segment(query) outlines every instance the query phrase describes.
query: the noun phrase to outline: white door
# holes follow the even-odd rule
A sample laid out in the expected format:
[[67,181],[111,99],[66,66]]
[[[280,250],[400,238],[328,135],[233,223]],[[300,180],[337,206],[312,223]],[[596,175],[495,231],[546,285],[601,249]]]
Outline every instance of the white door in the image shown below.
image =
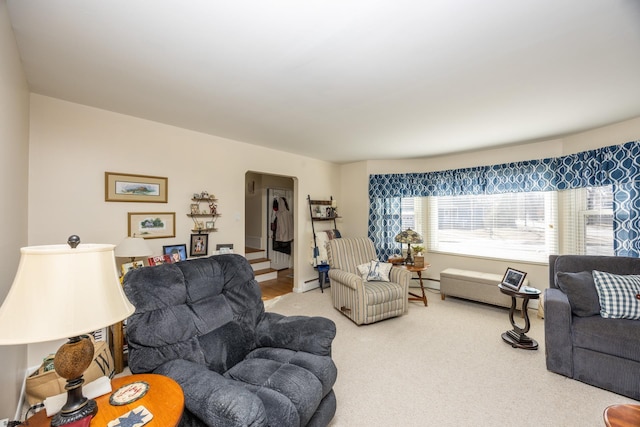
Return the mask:
[[[293,191],[285,189],[267,188],[267,204],[268,232],[267,257],[271,262],[271,268],[278,270],[292,268],[293,239]],[[283,230],[285,226],[288,230]],[[281,237],[284,235],[289,237]]]

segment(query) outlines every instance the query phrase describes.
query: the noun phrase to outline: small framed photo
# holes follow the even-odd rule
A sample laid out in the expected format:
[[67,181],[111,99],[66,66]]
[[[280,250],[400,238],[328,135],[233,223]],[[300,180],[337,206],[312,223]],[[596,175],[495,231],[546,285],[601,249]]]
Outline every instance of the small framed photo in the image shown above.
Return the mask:
[[176,245],[167,245],[163,246],[163,253],[171,258],[171,263],[174,263],[186,260],[187,259],[186,244],[178,244]]
[[191,234],[190,252],[190,256],[193,257],[206,256],[208,253],[208,234]]
[[190,205],[190,211],[192,215],[196,215],[201,213],[200,210],[199,205],[198,203],[194,203]]
[[525,279],[527,273],[525,272],[519,271],[512,268],[507,268],[507,269],[501,283],[504,286],[515,291],[519,291],[519,290],[523,283]]
[[130,271],[136,269],[144,267],[144,265],[143,261],[135,261],[131,262],[122,264],[121,268],[123,276]]
[[211,230],[215,228],[215,222],[213,221],[206,221],[205,226],[205,227],[207,230]]
[[161,255],[150,257],[148,258],[148,262],[149,266],[154,266],[163,264],[167,264],[171,263],[171,258],[170,256],[165,254],[166,255]]

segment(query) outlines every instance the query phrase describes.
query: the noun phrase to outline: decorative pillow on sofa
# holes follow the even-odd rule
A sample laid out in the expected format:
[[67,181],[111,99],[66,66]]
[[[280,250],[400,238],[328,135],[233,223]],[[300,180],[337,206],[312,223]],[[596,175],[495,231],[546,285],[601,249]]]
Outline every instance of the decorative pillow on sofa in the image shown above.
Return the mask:
[[358,271],[363,280],[368,281],[382,281],[389,282],[390,280],[389,275],[393,264],[381,262],[373,259],[370,263],[362,264],[357,266]]
[[640,320],[640,275],[619,275],[593,270],[593,276],[601,306],[600,315],[604,318],[615,318]]
[[578,273],[560,272],[557,273],[557,284],[561,291],[567,295],[573,314],[580,317],[586,317],[599,315],[601,309],[595,283],[591,272],[587,271],[577,272]]

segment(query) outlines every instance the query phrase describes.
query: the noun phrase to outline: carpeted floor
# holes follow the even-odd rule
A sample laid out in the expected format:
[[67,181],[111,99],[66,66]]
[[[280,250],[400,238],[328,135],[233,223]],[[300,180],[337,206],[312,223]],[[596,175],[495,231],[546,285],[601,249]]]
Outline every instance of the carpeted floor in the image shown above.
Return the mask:
[[511,328],[507,309],[451,298],[441,301],[440,296],[433,292],[428,293],[429,307],[412,301],[407,315],[370,325],[357,326],[332,307],[330,289],[288,294],[267,303],[267,310],[288,315],[326,316],[337,323],[337,335],[333,345],[333,357],[338,368],[338,379],[334,388],[339,406],[331,427],[378,426],[474,426],[603,427],[603,409],[612,404],[639,402],[546,371],[544,354],[544,324],[534,311],[530,311],[532,326],[528,335],[540,342],[540,348],[535,351],[515,349],[502,341],[501,333]]

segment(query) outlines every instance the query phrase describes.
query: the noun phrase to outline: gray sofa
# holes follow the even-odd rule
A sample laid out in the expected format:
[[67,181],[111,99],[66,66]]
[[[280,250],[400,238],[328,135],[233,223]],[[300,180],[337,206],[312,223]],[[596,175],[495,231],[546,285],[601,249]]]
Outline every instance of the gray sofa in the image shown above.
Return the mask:
[[563,255],[549,257],[550,288],[545,291],[544,301],[545,321],[546,364],[548,370],[640,401],[640,320],[601,318],[598,295],[591,272],[595,270],[621,275],[640,274],[640,259],[624,257]]
[[124,279],[124,291],[137,310],[128,320],[129,367],[133,373],[153,372],[173,378],[184,389],[185,407],[180,426],[254,427],[265,426],[326,426],[334,416],[336,404],[333,388],[337,375],[337,369],[331,357],[331,345],[336,333],[335,325],[331,320],[319,317],[288,316],[265,312],[260,289],[249,264],[243,256],[229,254],[137,269],[127,273]]

